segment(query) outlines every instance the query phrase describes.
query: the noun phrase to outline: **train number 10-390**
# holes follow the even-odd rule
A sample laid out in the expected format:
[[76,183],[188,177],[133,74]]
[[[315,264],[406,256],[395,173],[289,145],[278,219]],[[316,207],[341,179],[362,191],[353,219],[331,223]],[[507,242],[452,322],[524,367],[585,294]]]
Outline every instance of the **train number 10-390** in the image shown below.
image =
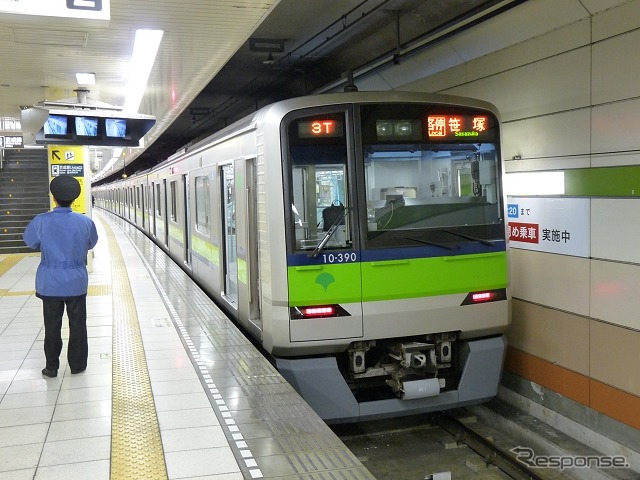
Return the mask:
[[323,263],[327,264],[342,263],[349,263],[357,261],[357,254],[354,252],[342,252],[338,253],[327,253],[322,255]]

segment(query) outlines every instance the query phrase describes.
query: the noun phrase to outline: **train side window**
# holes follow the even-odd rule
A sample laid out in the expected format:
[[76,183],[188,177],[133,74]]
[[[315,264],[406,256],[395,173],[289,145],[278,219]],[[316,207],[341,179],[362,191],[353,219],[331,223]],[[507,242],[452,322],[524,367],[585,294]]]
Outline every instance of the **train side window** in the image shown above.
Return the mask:
[[175,223],[177,220],[177,190],[176,181],[170,181],[170,217]]
[[160,216],[162,215],[162,211],[161,204],[162,206],[161,197],[161,193],[160,184],[156,184],[155,188],[156,194],[156,213],[159,217]]
[[196,230],[204,235],[210,235],[210,229],[209,215],[210,209],[210,183],[209,178],[206,174],[205,176],[199,176],[195,178],[195,216]]

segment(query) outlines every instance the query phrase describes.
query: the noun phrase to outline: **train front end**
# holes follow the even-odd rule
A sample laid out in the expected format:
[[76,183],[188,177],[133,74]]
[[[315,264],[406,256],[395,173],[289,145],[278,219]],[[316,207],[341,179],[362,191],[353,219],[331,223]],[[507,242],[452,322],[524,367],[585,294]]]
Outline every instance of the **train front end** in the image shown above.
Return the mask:
[[273,347],[279,370],[326,422],[343,422],[439,410],[489,400],[497,392],[506,346],[503,334],[509,320],[509,307],[499,122],[496,113],[488,104],[413,95],[394,95],[386,102],[383,97],[358,94],[354,101],[321,104],[292,110],[281,123],[285,216],[289,325],[287,344]]

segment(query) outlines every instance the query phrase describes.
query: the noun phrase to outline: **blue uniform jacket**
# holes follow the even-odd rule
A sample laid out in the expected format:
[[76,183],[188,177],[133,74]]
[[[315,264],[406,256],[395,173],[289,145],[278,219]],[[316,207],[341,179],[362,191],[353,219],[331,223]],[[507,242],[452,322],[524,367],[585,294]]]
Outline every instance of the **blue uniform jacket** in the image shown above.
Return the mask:
[[88,274],[85,262],[88,250],[92,249],[97,243],[98,235],[94,222],[87,216],[73,212],[70,207],[56,207],[52,211],[38,215],[30,222],[25,231],[23,237],[24,241],[29,248],[41,250],[41,260],[36,273],[36,296],[57,297],[64,298],[85,295],[88,289]]

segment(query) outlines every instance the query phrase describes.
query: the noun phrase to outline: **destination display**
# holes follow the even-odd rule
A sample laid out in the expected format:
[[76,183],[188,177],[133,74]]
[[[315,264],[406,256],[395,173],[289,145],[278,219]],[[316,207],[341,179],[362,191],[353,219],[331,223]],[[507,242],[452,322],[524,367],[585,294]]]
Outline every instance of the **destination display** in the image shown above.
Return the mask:
[[495,140],[495,126],[492,117],[486,114],[463,114],[445,114],[441,115],[428,115],[426,129],[429,140],[442,141],[451,141],[458,142],[463,140],[478,142]]
[[302,121],[298,122],[298,136],[301,138],[328,137],[340,137],[344,136],[344,130],[342,121],[330,119],[319,119],[317,120]]

